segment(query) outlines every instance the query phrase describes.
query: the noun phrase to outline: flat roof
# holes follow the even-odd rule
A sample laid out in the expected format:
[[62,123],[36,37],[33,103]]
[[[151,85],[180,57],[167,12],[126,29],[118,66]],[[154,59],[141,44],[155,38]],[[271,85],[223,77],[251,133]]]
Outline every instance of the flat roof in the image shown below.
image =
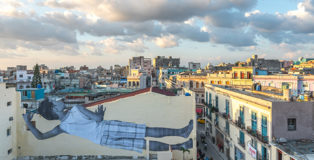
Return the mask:
[[280,150],[287,153],[295,158],[300,158],[305,159],[314,158],[314,140],[308,139],[302,139],[298,140],[292,140],[285,142],[272,142],[271,144],[275,146]]
[[[235,88],[227,86],[212,85],[212,86],[224,89],[235,92],[243,94],[249,96],[257,98],[264,100],[270,101],[273,102],[285,102],[285,100],[277,98],[264,95],[256,93],[251,92],[251,90],[249,89],[243,89]],[[278,96],[282,96],[282,94],[280,94],[268,91],[259,91],[262,92],[270,94],[273,94]]]

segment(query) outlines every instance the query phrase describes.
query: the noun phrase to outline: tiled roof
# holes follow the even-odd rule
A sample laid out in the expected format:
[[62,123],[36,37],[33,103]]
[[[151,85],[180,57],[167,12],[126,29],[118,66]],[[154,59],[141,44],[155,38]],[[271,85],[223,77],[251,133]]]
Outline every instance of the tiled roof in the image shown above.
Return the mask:
[[102,104],[105,103],[110,102],[124,98],[130,97],[133,96],[144,93],[151,92],[157,93],[160,94],[167,96],[175,96],[175,93],[169,91],[158,89],[160,88],[155,87],[151,88],[147,88],[143,89],[128,93],[106,99],[90,103],[86,104],[85,104],[82,106],[89,107]]

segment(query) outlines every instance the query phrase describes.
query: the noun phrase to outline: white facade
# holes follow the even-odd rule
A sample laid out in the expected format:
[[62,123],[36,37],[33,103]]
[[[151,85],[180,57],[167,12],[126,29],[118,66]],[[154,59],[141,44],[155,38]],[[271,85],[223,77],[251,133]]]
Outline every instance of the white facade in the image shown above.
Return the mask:
[[26,70],[17,70],[16,73],[16,79],[17,85],[17,89],[20,89],[31,88],[31,83],[33,78],[33,74],[32,73],[28,73],[28,71]]
[[1,133],[0,140],[0,159],[5,160],[10,160],[16,158],[17,150],[17,138],[16,126],[17,118],[16,109],[19,108],[20,102],[20,94],[14,90],[16,89],[14,88],[6,88],[6,87],[5,83],[0,83],[0,115],[0,135]]
[[[263,146],[267,154],[263,160],[268,160],[270,156],[271,152],[269,147],[268,142],[264,142],[256,137],[251,135],[248,131],[252,126],[252,112],[256,113],[256,132],[261,134],[262,130],[262,116],[267,118],[267,137],[271,137],[271,126],[270,122],[271,116],[271,112],[266,110],[261,109],[261,106],[254,103],[250,103],[247,99],[241,99],[241,94],[237,96],[222,92],[217,88],[206,85],[205,90],[205,102],[210,106],[219,108],[216,112],[210,113],[210,109],[208,109],[206,119],[206,126],[207,130],[211,135],[207,137],[219,148],[222,144],[222,151],[226,158],[235,159],[237,155],[237,159],[241,159],[238,155],[241,153],[243,157],[242,158],[243,160],[247,160],[262,159],[262,148]],[[244,110],[243,111],[244,123],[242,126],[239,119],[240,115],[240,109]],[[244,139],[242,142],[240,139],[240,132],[244,134]],[[226,110],[227,106],[229,106],[229,114]],[[218,98],[218,103],[215,102]],[[209,102],[211,98],[211,103]]]

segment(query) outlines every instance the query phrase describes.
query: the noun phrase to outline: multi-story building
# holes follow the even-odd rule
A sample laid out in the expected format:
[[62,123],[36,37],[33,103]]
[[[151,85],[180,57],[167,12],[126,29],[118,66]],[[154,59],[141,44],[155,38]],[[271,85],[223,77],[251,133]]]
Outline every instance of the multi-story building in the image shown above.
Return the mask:
[[224,159],[247,160],[251,160],[255,159],[262,160],[276,160],[277,155],[272,151],[271,143],[284,138],[288,140],[303,139],[313,139],[313,120],[314,116],[313,111],[313,102],[291,102],[291,95],[289,89],[284,89],[281,94],[273,93],[270,91],[266,91],[247,89],[236,89],[233,87],[213,85],[207,84],[205,88],[206,120],[206,129],[209,134],[207,137],[216,147],[215,148],[224,155]]
[[16,126],[17,116],[22,116],[16,113],[17,108],[19,108],[20,104],[20,94],[14,89],[16,88],[7,88],[5,83],[0,83],[0,98],[1,96],[0,105],[0,134],[1,132],[0,141],[1,142],[0,149],[0,159],[7,160],[11,160],[16,158],[18,146],[17,148],[17,137]]
[[132,69],[141,69],[141,70],[146,72],[149,76],[150,75],[152,74],[152,70],[151,59],[149,58],[144,58],[144,56],[141,56],[137,57],[133,57],[130,59],[129,60],[129,65],[130,73]]
[[19,91],[21,95],[21,107],[26,109],[29,110],[34,110],[38,108],[39,107],[39,103],[43,100],[44,100],[45,96],[44,93],[45,89],[43,88],[28,88],[24,89],[17,89],[18,93]]
[[31,83],[33,78],[33,71],[31,70],[27,70],[27,66],[18,65],[16,68],[17,68],[16,73],[16,85],[17,89],[31,88],[29,87],[31,87]]
[[308,94],[312,95],[314,90],[314,76],[312,75],[302,75],[304,76],[299,75],[279,74],[277,75],[254,75],[253,78],[254,83],[258,83],[263,87],[278,89],[286,88],[291,89],[292,93],[292,95],[297,96],[301,95],[300,97],[302,100],[302,96],[304,96],[304,94]]
[[132,88],[141,89],[146,88],[151,86],[151,75],[149,75],[145,72],[141,72],[141,70],[139,69],[133,69],[132,68],[131,73],[128,77],[127,75],[127,86],[128,88]]
[[207,77],[206,73],[198,73],[187,71],[189,72],[184,72],[179,74],[176,78],[177,84],[179,87],[186,88],[194,92],[195,92],[195,99],[197,104],[205,102],[204,101],[204,88],[205,84],[207,81]]
[[177,75],[183,72],[185,72],[189,70],[190,69],[182,67],[176,68],[163,68],[161,66],[159,70],[157,70],[158,80],[158,86],[161,87],[161,88],[166,86],[166,81],[168,81],[171,75],[172,76]]
[[157,57],[153,59],[153,66],[157,71],[160,67],[167,68],[178,68],[180,65],[180,58],[172,58],[170,55],[169,58],[167,58],[164,56],[157,56]]
[[267,71],[272,73],[276,73],[280,72],[283,65],[279,60],[275,59],[270,59],[258,58],[258,55],[252,55],[252,57],[247,59],[246,63],[248,66],[252,66],[256,68],[257,69],[263,70],[267,70]]
[[200,63],[188,62],[188,69],[192,70],[196,70],[201,68],[201,64]]

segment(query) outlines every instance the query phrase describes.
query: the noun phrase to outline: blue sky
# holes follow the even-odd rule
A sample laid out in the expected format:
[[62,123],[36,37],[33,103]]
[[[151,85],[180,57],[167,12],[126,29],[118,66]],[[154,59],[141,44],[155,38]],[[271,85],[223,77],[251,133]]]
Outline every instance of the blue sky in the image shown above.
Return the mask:
[[21,64],[32,66],[36,63],[46,64],[51,68],[73,65],[77,67],[84,65],[92,67],[100,66],[107,67],[116,64],[126,65],[131,56],[143,56],[153,58],[157,56],[166,56],[181,57],[181,65],[187,65],[188,61],[199,62],[204,66],[208,63],[215,64],[226,62],[244,61],[253,54],[257,54],[261,57],[272,59],[278,59],[295,60],[299,57],[313,57],[314,41],[314,0],[203,0],[106,0],[102,1],[82,0],[73,1],[61,0],[1,0],[0,5],[0,52],[0,69]]

